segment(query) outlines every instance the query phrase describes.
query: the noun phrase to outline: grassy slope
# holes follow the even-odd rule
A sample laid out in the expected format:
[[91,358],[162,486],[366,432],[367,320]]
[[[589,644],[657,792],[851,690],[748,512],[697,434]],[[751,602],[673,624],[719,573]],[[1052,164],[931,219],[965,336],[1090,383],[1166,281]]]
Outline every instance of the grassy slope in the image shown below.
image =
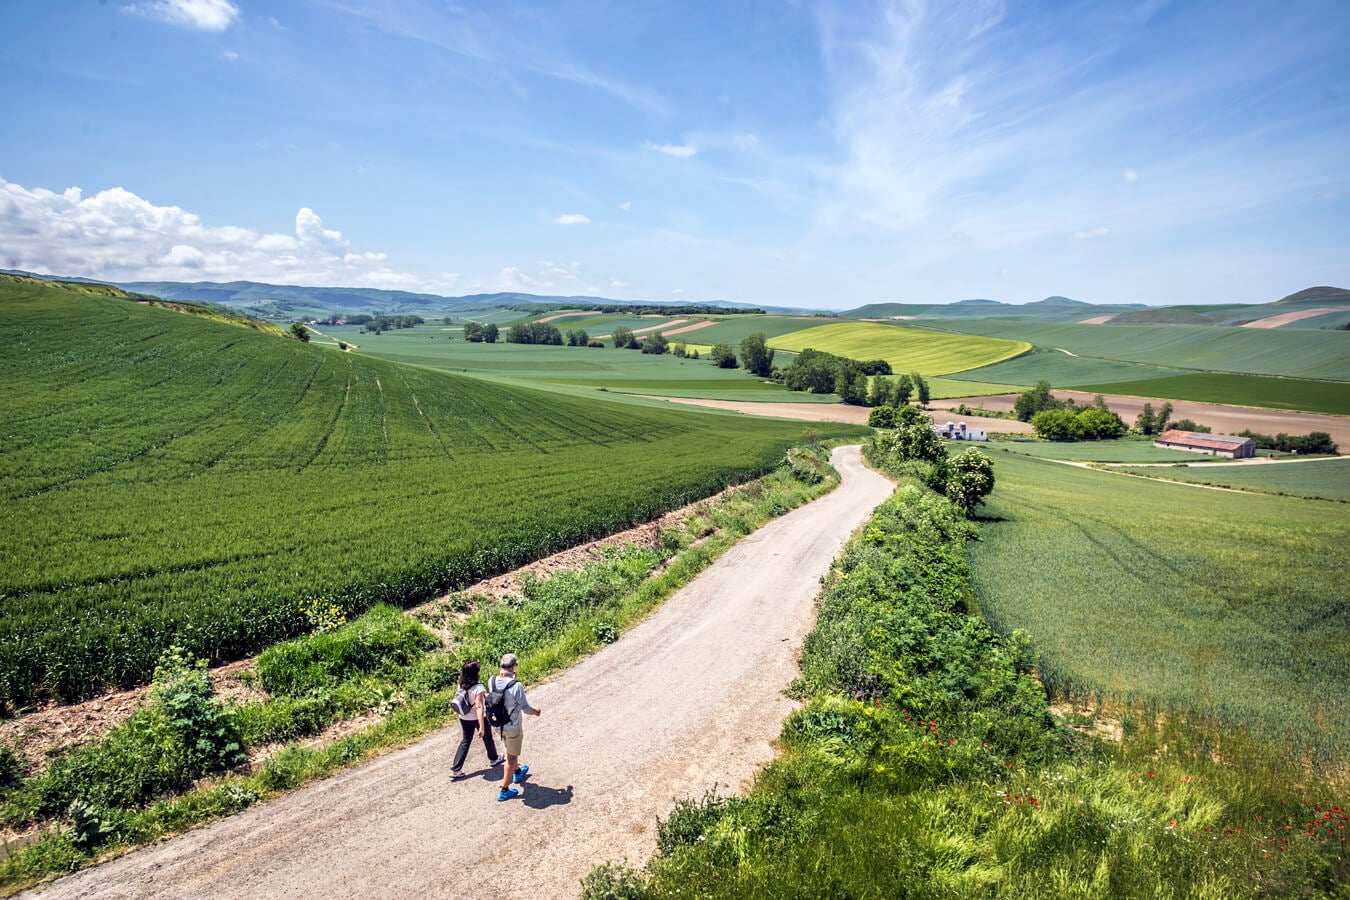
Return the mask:
[[774,347],[797,352],[809,348],[857,359],[886,359],[897,372],[917,371],[922,374],[941,375],[990,364],[1016,355],[1030,349],[1027,344],[995,338],[966,338],[920,329],[874,323],[855,323],[851,322],[819,326],[773,338],[769,343]]
[[1339,505],[1297,499],[1235,495],[1084,470],[1007,454],[998,456],[998,488],[986,508],[989,521],[971,550],[971,565],[983,612],[1002,630],[1027,629],[1042,654],[1041,675],[1052,689],[1158,702],[1240,723],[1329,765],[1350,759],[1350,522]]
[[1039,347],[1061,347],[1081,356],[1198,370],[1350,381],[1350,332],[1238,328],[1214,326],[1160,325],[1092,325],[1044,324],[990,319],[925,323],[933,328],[974,335],[988,335],[1027,341]]
[[1009,385],[1032,385],[1041,380],[1047,380],[1057,388],[1080,384],[1108,383],[1164,378],[1182,374],[1181,370],[1103,359],[1070,356],[1052,347],[1038,347],[1031,352],[1013,359],[961,372],[958,377],[964,381]]
[[1297,464],[1181,467],[1123,467],[1122,471],[1149,477],[1236,488],[1244,490],[1301,497],[1328,499],[1350,502],[1350,458]]
[[490,376],[543,385],[572,385],[595,389],[667,396],[737,400],[778,400],[799,399],[780,386],[750,376],[741,370],[719,369],[708,360],[677,359],[671,355],[655,356],[629,350],[522,345],[467,343],[455,336],[451,341],[441,327],[423,327],[392,331],[377,337],[359,334],[359,329],[324,328],[324,332],[357,343],[362,354],[444,370]]
[[23,700],[38,681],[65,697],[145,678],[163,646],[177,639],[193,653],[215,659],[244,655],[306,626],[296,601],[326,593],[351,611],[385,599],[401,604],[634,522],[775,463],[802,425],[631,406],[538,393],[322,349],[118,300],[77,295],[49,285],[8,291],[0,302],[0,370],[7,387],[0,411],[8,436],[0,458],[7,511],[0,521],[0,685],[5,700]]
[[741,341],[753,333],[762,332],[770,339],[820,325],[838,321],[833,319],[817,317],[776,316],[769,315],[763,316],[755,315],[723,318],[715,325],[681,336],[691,341],[706,345],[725,343],[738,347]]

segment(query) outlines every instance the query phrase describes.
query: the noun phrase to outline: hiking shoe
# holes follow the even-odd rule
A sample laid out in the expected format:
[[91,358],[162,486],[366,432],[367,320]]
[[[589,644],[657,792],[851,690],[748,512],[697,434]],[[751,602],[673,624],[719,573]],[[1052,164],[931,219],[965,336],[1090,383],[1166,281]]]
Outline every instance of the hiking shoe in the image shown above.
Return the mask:
[[497,798],[498,802],[504,802],[515,798],[519,796],[520,792],[517,788],[513,787],[512,788],[500,790]]
[[495,768],[500,766],[504,764],[506,760],[505,756],[500,756],[494,760],[490,760],[488,764],[490,768]]
[[529,765],[522,764],[513,775],[512,780],[514,784],[520,784],[528,773],[529,769]]

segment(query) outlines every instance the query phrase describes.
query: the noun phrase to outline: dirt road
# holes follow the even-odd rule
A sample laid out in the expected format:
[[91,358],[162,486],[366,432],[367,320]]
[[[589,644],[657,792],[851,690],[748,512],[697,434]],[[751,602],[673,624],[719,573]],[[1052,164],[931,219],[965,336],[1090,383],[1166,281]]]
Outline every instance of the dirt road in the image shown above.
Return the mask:
[[[480,745],[474,746],[463,782],[451,782],[447,773],[459,731],[456,726],[415,745],[204,828],[55,882],[40,893],[43,898],[314,897],[570,897],[578,894],[579,880],[595,863],[626,858],[640,864],[653,849],[656,817],[667,814],[675,797],[698,796],[716,783],[739,789],[772,754],[770,744],[793,705],[780,693],[794,676],[802,640],[809,629],[819,582],[848,536],[891,491],[890,483],[862,465],[857,447],[835,450],[833,461],[844,477],[838,490],[771,523],[736,546],[619,641],[528,693],[544,714],[527,720],[523,760],[532,766],[522,799],[500,803]],[[514,847],[501,859],[493,847]]]

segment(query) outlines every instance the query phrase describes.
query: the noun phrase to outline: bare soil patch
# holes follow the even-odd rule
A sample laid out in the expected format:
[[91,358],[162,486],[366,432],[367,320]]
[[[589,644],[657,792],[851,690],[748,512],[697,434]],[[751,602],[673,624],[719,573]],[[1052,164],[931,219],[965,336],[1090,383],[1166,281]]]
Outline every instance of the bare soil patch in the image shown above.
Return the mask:
[[547,323],[566,318],[581,317],[588,317],[601,315],[604,314],[596,309],[591,311],[581,311],[560,313],[537,320],[539,323]]
[[1115,314],[1109,314],[1107,315],[1103,315],[1091,317],[1080,321],[1079,324],[1099,325],[1108,323],[1117,317]]
[[1250,328],[1275,328],[1293,322],[1326,314],[1343,311],[1344,307],[1325,307],[1282,313],[1245,323],[1239,327]]
[[718,323],[714,321],[708,320],[687,325],[671,330],[667,330],[663,332],[666,336],[679,335],[703,329]]

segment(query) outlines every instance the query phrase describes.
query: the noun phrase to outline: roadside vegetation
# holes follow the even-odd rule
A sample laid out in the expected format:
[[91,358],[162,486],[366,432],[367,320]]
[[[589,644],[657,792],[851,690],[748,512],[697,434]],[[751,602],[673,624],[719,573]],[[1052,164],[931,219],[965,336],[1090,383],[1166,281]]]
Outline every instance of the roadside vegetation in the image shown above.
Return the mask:
[[[299,603],[324,596],[350,618],[380,603],[404,606],[641,521],[772,469],[802,432],[802,425],[549,394],[340,353],[108,297],[84,295],[45,285],[6,296],[0,311],[8,338],[0,352],[6,442],[0,453],[6,514],[0,521],[0,706],[11,713],[43,699],[76,700],[112,687],[144,684],[170,645],[213,662],[242,658],[308,629]],[[858,433],[850,426],[822,425],[825,434]]]
[[[834,488],[839,481],[822,447],[793,447],[773,473],[699,507],[680,527],[664,531],[658,547],[617,547],[580,569],[526,580],[520,595],[498,600],[459,593],[410,615],[382,605],[348,622],[340,608],[324,599],[303,604],[309,634],[270,647],[255,661],[255,698],[227,701],[213,696],[203,662],[175,647],[163,655],[148,701],[126,722],[96,742],[57,752],[39,773],[10,747],[0,748],[0,822],[11,831],[27,831],[29,845],[0,861],[0,893],[10,893],[41,878],[78,868],[106,855],[238,810],[422,736],[449,723],[455,715],[450,706],[460,665],[465,659],[494,659],[511,649],[534,678],[542,679],[615,639],[744,536],[774,518]],[[325,741],[326,731],[342,721],[362,726]]]
[[[778,759],[761,772],[749,794],[685,799],[657,828],[657,854],[641,872],[613,863],[596,868],[582,883],[585,898],[726,897],[1131,897],[1272,898],[1342,896],[1350,873],[1346,783],[1311,774],[1299,757],[1245,737],[1240,724],[1222,728],[1148,704],[1126,710],[1119,743],[1071,729],[1050,714],[1032,641],[1024,631],[997,631],[977,615],[977,591],[966,562],[967,546],[983,551],[991,523],[970,524],[950,503],[912,479],[883,504],[844,552],[825,584],[795,690],[806,705],[784,724]],[[1044,552],[1034,565],[1057,567],[1054,555]],[[1102,597],[1083,591],[1084,602],[1100,604]],[[1018,504],[1026,501],[1013,479]]]

